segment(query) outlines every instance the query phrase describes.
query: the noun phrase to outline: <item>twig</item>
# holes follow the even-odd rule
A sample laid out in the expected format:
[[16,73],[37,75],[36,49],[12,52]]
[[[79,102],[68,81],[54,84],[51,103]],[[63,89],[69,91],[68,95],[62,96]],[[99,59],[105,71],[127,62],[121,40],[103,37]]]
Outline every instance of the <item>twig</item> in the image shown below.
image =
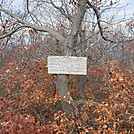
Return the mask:
[[19,26],[15,29],[11,31],[7,34],[5,34],[1,36],[0,35],[0,39],[2,39],[6,37],[10,36],[14,33],[18,31],[20,28],[25,27],[25,25],[20,25],[22,26]]

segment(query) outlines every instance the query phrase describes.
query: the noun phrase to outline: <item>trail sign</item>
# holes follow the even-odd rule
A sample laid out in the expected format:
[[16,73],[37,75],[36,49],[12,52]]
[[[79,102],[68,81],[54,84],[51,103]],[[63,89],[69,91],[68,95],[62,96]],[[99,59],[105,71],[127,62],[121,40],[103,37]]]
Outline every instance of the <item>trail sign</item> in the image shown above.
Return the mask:
[[65,56],[48,56],[48,73],[51,74],[73,74],[86,75],[87,73],[87,58],[85,57],[81,57]]

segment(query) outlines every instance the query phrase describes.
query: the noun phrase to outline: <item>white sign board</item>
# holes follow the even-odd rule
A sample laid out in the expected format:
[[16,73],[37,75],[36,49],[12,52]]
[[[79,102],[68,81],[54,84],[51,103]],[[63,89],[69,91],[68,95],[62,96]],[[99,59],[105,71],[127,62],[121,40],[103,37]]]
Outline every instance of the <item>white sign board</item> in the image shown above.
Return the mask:
[[48,56],[48,73],[51,74],[73,74],[86,75],[87,73],[87,58],[85,57],[81,57],[65,56]]

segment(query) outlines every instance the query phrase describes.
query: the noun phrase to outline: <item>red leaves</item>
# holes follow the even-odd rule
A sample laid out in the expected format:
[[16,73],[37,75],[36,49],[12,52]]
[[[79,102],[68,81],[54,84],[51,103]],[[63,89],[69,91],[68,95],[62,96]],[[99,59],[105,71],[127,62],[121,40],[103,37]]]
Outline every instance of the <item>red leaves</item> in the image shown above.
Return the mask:
[[0,53],[4,52],[4,49],[0,49]]
[[28,30],[29,35],[31,35],[35,32],[33,30]]
[[22,104],[22,100],[21,99],[18,103],[18,107],[22,106],[23,102]]
[[54,97],[56,94],[56,89],[51,89],[51,93]]
[[9,20],[6,19],[6,23],[8,23]]
[[32,60],[30,59],[26,60],[29,62]]
[[75,0],[73,3],[75,6],[77,4]]
[[13,66],[15,64],[13,62],[9,62],[8,64],[9,66]]
[[6,27],[6,24],[5,22],[2,26],[5,30]]
[[7,18],[6,21],[2,26],[5,30],[6,27],[8,22]]
[[59,40],[56,40],[55,44],[58,45],[59,44]]

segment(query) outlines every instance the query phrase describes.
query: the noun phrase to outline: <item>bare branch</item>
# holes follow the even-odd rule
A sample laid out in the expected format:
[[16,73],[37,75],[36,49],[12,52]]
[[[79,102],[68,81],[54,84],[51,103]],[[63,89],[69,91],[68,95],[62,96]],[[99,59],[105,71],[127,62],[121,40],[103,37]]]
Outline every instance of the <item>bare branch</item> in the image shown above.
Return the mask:
[[65,16],[71,23],[72,21],[71,16],[68,14],[66,14],[65,10],[61,7],[56,6],[52,0],[50,0],[52,5],[53,5],[53,7],[59,10],[63,16]]
[[19,26],[15,29],[11,31],[7,34],[5,34],[1,36],[0,35],[0,39],[2,39],[6,37],[10,36],[14,33],[18,31],[20,28],[25,27],[24,25],[20,26]]
[[29,6],[29,0],[26,0],[26,6],[28,13],[30,13]]
[[8,10],[4,9],[0,4],[0,10],[9,15],[15,19],[20,23],[23,24],[23,27],[26,27],[34,29],[36,31],[47,32],[54,37],[60,41],[62,42],[66,39],[64,37],[53,29],[47,26],[41,26],[35,25],[31,23],[24,21],[20,18]]
[[[40,24],[40,22],[36,17],[29,9],[29,0],[26,0],[26,8],[28,13],[33,21],[33,23],[34,21],[37,25],[39,21]],[[35,19],[34,20],[34,18],[35,18]]]
[[118,43],[114,41],[106,38],[104,35],[101,25],[100,20],[101,17],[98,9],[96,9],[98,8],[94,6],[96,5],[91,4],[89,0],[87,0],[87,4],[92,8],[96,15],[98,27],[99,27],[100,34],[102,38],[106,41],[108,41],[112,43]]

